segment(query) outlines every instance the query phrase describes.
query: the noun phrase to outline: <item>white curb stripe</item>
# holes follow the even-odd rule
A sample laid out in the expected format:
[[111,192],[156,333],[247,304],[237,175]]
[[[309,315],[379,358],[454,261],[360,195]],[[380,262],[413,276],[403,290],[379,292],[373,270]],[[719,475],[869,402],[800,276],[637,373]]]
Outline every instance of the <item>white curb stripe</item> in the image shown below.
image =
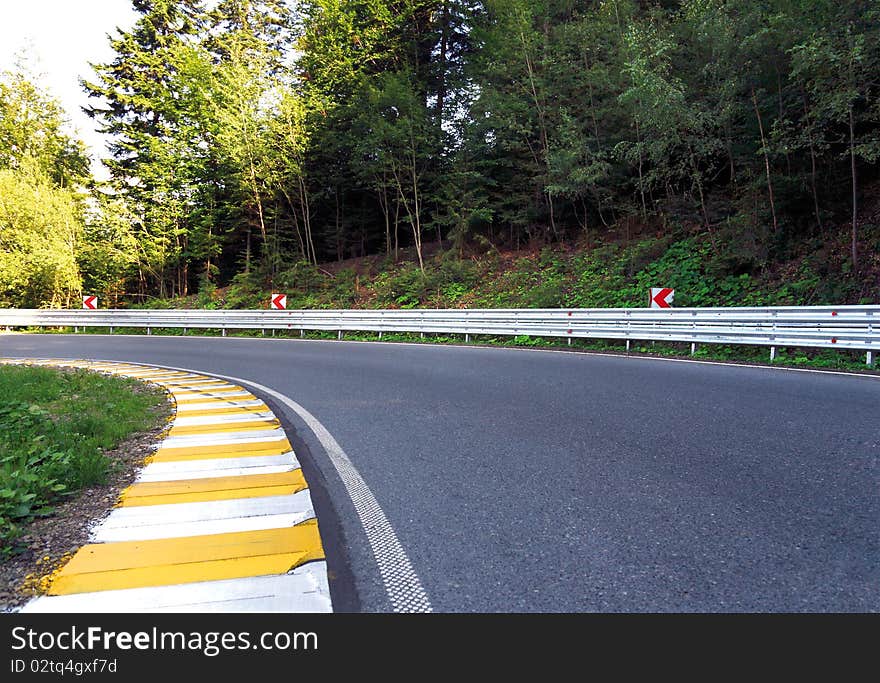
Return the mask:
[[300,468],[287,465],[275,465],[271,466],[253,467],[247,468],[243,467],[210,472],[206,471],[184,471],[176,473],[161,473],[143,472],[136,479],[136,483],[149,483],[177,481],[195,479],[209,479],[221,477],[278,474],[293,471]]
[[140,541],[231,533],[238,532],[287,528],[316,517],[314,511],[310,510],[301,512],[270,516],[259,516],[190,522],[165,523],[161,524],[108,528],[94,532],[93,543],[106,543],[130,541]]
[[234,408],[251,408],[260,406],[265,408],[265,404],[260,400],[255,399],[251,400],[231,400],[203,402],[186,404],[178,404],[177,409],[178,413],[183,413],[207,410],[214,410]]
[[285,575],[184,584],[172,586],[128,589],[76,595],[45,597],[27,604],[21,612],[34,613],[106,613],[159,612],[272,612],[311,613],[332,611],[327,576],[326,561],[307,563]]
[[274,415],[270,412],[265,411],[263,412],[230,413],[215,415],[210,415],[191,417],[178,417],[174,419],[172,424],[174,427],[220,425],[241,422],[251,422],[262,421],[267,422],[275,420]]
[[207,446],[256,443],[272,441],[278,441],[286,439],[286,435],[281,428],[269,430],[259,430],[240,432],[219,432],[215,434],[183,435],[185,436],[168,437],[161,445],[162,450]]
[[294,494],[262,497],[187,503],[179,503],[151,506],[136,506],[115,508],[105,520],[95,527],[95,531],[141,526],[148,526],[158,523],[185,523],[209,520],[232,519],[302,513],[313,510],[311,499],[306,488]]
[[[39,597],[29,602],[21,612],[133,612],[137,611],[212,612],[265,611],[296,612],[332,612],[325,560],[305,564],[284,575],[261,576],[154,587],[104,591],[97,585],[90,593]],[[118,507],[91,530],[91,543],[143,542],[211,536],[287,529],[316,518],[310,492],[308,487],[293,494],[198,502]],[[203,416],[176,417],[172,426],[206,428],[208,433],[167,437],[156,449],[196,448],[240,444],[242,454],[247,453],[249,444],[286,441],[286,434],[266,405],[240,386],[229,392],[220,391],[232,385],[214,378],[168,370],[143,373],[149,366],[125,365],[87,361],[42,360],[38,365],[78,367],[136,379],[163,387],[176,400],[190,395],[202,399],[189,410],[252,407],[259,410]],[[151,462],[138,473],[136,482],[143,483],[286,473],[299,469],[299,463],[292,450],[278,455],[222,458],[187,457],[186,461]],[[267,429],[240,431],[215,431],[246,422],[266,423]]]
[[228,390],[230,385],[224,383],[206,383],[200,380],[194,381],[182,381],[171,379],[173,380],[154,382],[166,388],[174,394],[200,394],[214,391],[228,393],[235,393]]
[[144,467],[137,481],[148,481],[147,477],[157,477],[181,475],[181,478],[197,478],[200,473],[205,473],[209,476],[225,476],[234,471],[250,472],[252,468],[257,468],[277,466],[289,466],[295,469],[301,467],[293,451],[280,455],[243,457],[239,458],[200,459],[196,460],[153,462]]
[[227,400],[238,401],[255,400],[255,398],[250,392],[244,391],[217,392],[205,391],[198,392],[178,391],[172,392],[177,399],[184,399],[203,398],[207,400]]

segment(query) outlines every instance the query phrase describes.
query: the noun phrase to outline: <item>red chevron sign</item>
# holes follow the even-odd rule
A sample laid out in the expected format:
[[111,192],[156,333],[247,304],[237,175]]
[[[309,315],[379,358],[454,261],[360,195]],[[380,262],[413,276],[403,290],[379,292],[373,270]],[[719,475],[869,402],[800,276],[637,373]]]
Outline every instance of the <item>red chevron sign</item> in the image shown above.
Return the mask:
[[272,294],[270,302],[270,308],[275,309],[281,310],[286,309],[286,298],[287,298],[285,294]]
[[671,305],[674,299],[674,290],[670,288],[651,288],[650,308],[671,308]]
[[98,300],[96,296],[82,296],[82,309],[96,310]]

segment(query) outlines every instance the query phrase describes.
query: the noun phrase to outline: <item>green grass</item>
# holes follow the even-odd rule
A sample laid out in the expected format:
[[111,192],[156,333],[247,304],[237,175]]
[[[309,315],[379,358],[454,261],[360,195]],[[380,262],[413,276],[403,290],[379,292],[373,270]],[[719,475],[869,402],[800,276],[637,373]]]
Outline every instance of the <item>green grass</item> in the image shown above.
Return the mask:
[[104,454],[105,450],[114,448],[132,434],[153,428],[163,420],[165,400],[163,394],[133,380],[106,376],[83,370],[64,371],[47,368],[0,365],[0,557],[7,557],[19,550],[18,541],[28,521],[52,514],[54,504],[84,487],[105,482],[112,463]]

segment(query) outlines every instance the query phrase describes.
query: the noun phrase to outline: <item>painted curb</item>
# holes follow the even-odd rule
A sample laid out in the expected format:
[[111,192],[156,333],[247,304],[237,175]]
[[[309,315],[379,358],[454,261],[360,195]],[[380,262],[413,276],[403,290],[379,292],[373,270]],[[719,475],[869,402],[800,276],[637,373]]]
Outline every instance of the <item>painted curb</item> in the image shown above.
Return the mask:
[[50,359],[0,359],[0,363],[79,368],[137,379],[162,387],[175,401],[175,415],[164,438],[110,514],[91,529],[90,542],[78,550],[53,578],[47,595],[34,598],[21,609],[22,613],[237,612],[332,612],[325,556],[309,489],[298,460],[279,421],[264,402],[240,386],[205,375],[129,363]]

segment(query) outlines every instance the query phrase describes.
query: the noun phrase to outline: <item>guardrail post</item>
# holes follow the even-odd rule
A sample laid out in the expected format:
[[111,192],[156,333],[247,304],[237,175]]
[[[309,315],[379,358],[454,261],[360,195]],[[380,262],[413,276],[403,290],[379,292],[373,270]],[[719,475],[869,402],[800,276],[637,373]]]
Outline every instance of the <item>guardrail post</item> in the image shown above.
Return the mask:
[[378,339],[381,340],[383,334],[381,330],[379,330],[378,333]]
[[338,340],[342,340],[343,338],[343,332],[344,331],[340,330],[338,332]]
[[183,329],[183,336],[186,336],[189,328],[185,327]]
[[691,343],[691,348],[690,355],[695,355],[696,345],[695,341]]
[[74,329],[74,333],[77,334],[79,330],[78,326],[75,326]]
[[470,342],[470,335],[469,333],[465,333],[465,342],[468,343]]
[[[874,367],[874,355],[873,350],[869,350],[866,354],[866,363],[868,367]],[[873,329],[873,314],[869,313],[870,316],[868,326],[868,334],[869,338],[872,337]]]
[[265,328],[264,328],[262,329],[261,330],[261,336],[265,336]]
[[114,334],[114,327],[112,326],[109,327],[109,332],[111,335]]
[[221,328],[221,331],[222,337],[226,337],[226,328],[224,327],[225,328]]
[[151,335],[151,327],[148,326],[146,329],[147,331],[147,335]]
[[[776,320],[777,316],[777,312],[773,311],[772,335],[771,338],[775,340],[777,325]],[[776,356],[776,350],[775,346],[771,346],[770,351],[770,361],[773,362]]]
[[629,353],[630,351],[631,342],[630,339],[627,339],[626,342],[626,352]]

